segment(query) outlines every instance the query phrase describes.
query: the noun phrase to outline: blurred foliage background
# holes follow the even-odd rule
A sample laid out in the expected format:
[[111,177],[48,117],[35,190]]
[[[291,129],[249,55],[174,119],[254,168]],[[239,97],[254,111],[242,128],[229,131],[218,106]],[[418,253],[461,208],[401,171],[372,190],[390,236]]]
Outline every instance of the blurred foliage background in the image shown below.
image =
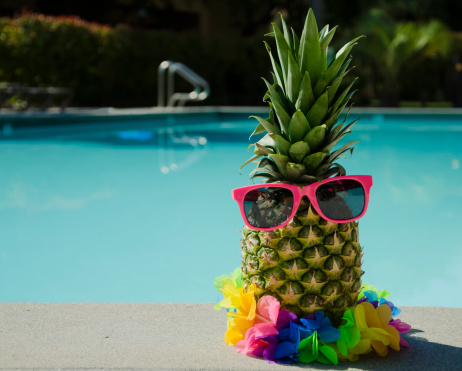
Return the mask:
[[[272,21],[278,22],[279,13],[300,33],[308,7],[313,7],[320,27],[325,24],[340,25],[333,43],[333,52],[357,34],[367,35],[354,50],[358,91],[355,100],[358,106],[436,106],[443,107],[462,106],[462,2],[451,0],[316,0],[140,0],[115,0],[54,2],[43,0],[3,0],[0,5],[0,81],[36,87],[59,86],[74,90],[73,106],[153,106],[157,100],[157,67],[164,60],[183,62],[209,81],[213,92],[206,102],[210,105],[261,105],[265,89],[260,77],[269,77],[270,63],[262,41]],[[178,90],[188,91],[188,83],[178,81]]]

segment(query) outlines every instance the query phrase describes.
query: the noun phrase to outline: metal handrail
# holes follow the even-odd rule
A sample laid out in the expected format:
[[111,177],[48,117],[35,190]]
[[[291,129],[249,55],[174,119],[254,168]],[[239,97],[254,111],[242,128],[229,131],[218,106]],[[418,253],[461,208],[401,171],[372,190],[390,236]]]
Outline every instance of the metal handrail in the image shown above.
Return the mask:
[[[165,107],[165,73],[168,69],[167,92],[167,107],[174,107],[178,101],[178,106],[184,106],[185,102],[189,100],[194,101],[200,101],[206,99],[210,93],[210,87],[208,82],[184,64],[179,62],[165,61],[159,65],[158,72],[158,107]],[[194,90],[189,93],[174,93],[174,81],[175,73],[179,75],[194,86]]]

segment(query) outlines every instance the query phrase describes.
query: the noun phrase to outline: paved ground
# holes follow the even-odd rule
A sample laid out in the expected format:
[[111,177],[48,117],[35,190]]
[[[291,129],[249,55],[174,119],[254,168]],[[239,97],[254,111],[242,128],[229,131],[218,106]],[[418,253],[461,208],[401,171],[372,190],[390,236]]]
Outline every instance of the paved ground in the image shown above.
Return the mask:
[[84,369],[89,370],[113,369],[160,370],[285,370],[297,368],[352,370],[462,370],[462,309],[427,307],[403,307],[403,313],[398,317],[414,326],[414,330],[406,336],[412,348],[391,353],[386,359],[371,354],[364,356],[356,363],[342,363],[335,367],[318,364],[295,366],[273,365],[263,360],[255,359],[238,354],[224,343],[223,338],[226,325],[224,312],[214,312],[212,304],[182,304],[70,303],[61,304],[23,303],[2,303],[0,307],[0,370]]

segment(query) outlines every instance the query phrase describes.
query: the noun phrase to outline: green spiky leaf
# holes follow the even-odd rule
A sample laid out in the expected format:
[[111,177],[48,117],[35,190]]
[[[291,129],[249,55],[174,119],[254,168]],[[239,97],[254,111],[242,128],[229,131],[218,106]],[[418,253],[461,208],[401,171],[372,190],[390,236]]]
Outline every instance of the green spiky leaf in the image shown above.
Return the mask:
[[265,82],[265,83],[268,89],[268,93],[267,95],[273,103],[276,99],[284,109],[287,112],[289,112],[289,106],[285,95],[284,92],[277,82],[276,84],[272,85],[264,78],[261,79]]
[[313,127],[318,126],[322,124],[325,117],[326,117],[328,110],[328,91],[326,91],[317,100],[309,111],[306,117],[312,128]]
[[332,105],[332,110],[335,112],[338,108],[338,107],[344,103],[344,100],[347,96],[351,88],[357,80],[359,78],[355,78],[340,95],[333,106]]
[[[366,36],[362,35],[351,40],[347,43],[338,51],[336,55],[336,59],[337,59],[343,55],[344,55],[346,50],[351,50],[351,48],[352,46],[358,44],[355,42],[362,38]],[[348,54],[347,52],[346,54]],[[343,64],[343,61],[342,62]]]
[[317,168],[316,169],[313,174],[315,176],[322,176],[334,165],[331,163],[325,163],[323,164]]
[[332,154],[327,161],[330,162],[332,162],[336,160],[340,155],[349,150],[349,147],[359,142],[358,140],[354,140],[356,141],[351,141],[344,145]]
[[[340,132],[337,136],[337,137],[324,147],[323,146],[322,151],[326,151],[330,152],[341,139],[347,134],[351,132],[351,130],[346,128]],[[350,142],[349,145],[352,144],[357,143],[355,142]],[[345,130],[346,129],[348,130]]]
[[274,119],[274,110],[273,106],[271,102],[269,102],[270,109],[269,114],[267,120],[268,121],[274,125],[275,124]]
[[326,134],[327,128],[325,125],[323,125],[315,127],[307,133],[303,140],[308,143],[309,147],[310,147],[311,151],[315,151],[323,142]]
[[323,152],[316,152],[306,157],[303,161],[303,163],[306,169],[306,172],[310,174],[322,163],[325,158],[326,158],[327,154]]
[[297,35],[296,34],[293,28],[291,28],[292,35],[293,39],[293,47],[292,49],[294,57],[298,60],[299,47],[300,43],[300,42]]
[[[258,143],[263,146],[274,148],[276,148],[275,145],[274,140],[269,136],[271,135],[267,134],[265,136],[260,139],[257,143]],[[249,148],[255,145],[253,144],[252,144],[248,146],[250,147]]]
[[252,136],[256,135],[261,134],[267,131],[263,125],[259,124],[252,133],[249,138],[249,140]]
[[338,27],[339,26],[336,26],[330,30],[328,28],[328,24],[323,30],[327,27],[327,32],[323,33],[320,33],[320,43],[321,49],[326,48],[327,48],[331,41]]
[[287,172],[286,168],[289,161],[288,157],[283,155],[277,154],[272,154],[274,155],[269,155],[269,158],[276,164],[277,168],[281,174],[287,177]]
[[351,127],[359,121],[359,118],[350,123],[342,129],[340,131],[332,140],[335,140],[340,139],[347,134],[352,132]]
[[256,172],[267,170],[273,172],[278,172],[278,170],[274,162],[267,158],[262,158],[264,159],[261,159],[257,165],[257,166],[253,171],[252,173],[258,173]]
[[284,90],[284,76],[281,69],[279,65],[275,60],[271,52],[271,48],[264,40],[264,44],[270,57],[271,62],[273,70],[275,73],[276,78],[278,83],[280,87]]
[[285,39],[283,34],[274,22],[272,24],[275,35],[276,42],[278,55],[284,81],[284,87],[288,86],[287,85],[288,59],[288,52],[290,49],[290,47]]
[[256,116],[251,116],[249,117],[256,118],[259,122],[259,126],[258,124],[257,128],[261,126],[263,127],[263,131],[261,131],[258,133],[257,134],[265,132],[265,131],[269,133],[281,134],[279,128],[268,121],[260,117]]
[[306,115],[314,103],[315,99],[313,94],[312,87],[310,79],[308,72],[305,72],[302,81],[300,85],[300,91],[299,96],[295,104],[295,108],[300,110]]
[[286,168],[287,174],[287,178],[288,176],[289,180],[296,181],[300,176],[304,175],[305,171],[305,167],[303,164],[297,163],[288,162]]
[[[347,69],[353,58],[350,54],[350,58],[344,62],[339,70],[336,75],[335,78],[339,77],[341,75],[346,75],[351,69],[347,71]],[[355,68],[354,66],[351,68]]]
[[257,159],[263,156],[259,155],[255,155],[253,156],[249,159],[240,167],[239,172],[247,165],[251,163]]
[[327,25],[327,30],[328,32],[324,35],[320,34],[321,42],[320,40],[321,56],[320,60],[321,70],[321,76],[326,71],[327,67],[327,58],[328,46],[330,43],[334,35],[337,28],[337,26],[332,29],[332,30],[328,31],[328,27]]
[[345,169],[340,164],[336,163],[327,163],[323,165],[322,164],[319,168],[318,167],[314,173],[315,176],[321,176],[325,178],[335,175],[336,176],[344,176],[346,173]]
[[326,141],[329,143],[336,138],[337,135],[340,131],[344,124],[345,123],[340,123],[342,124],[339,124],[332,129],[327,136]]
[[291,160],[297,163],[301,163],[306,156],[310,153],[310,148],[308,144],[304,141],[300,141],[293,144],[292,145],[289,150],[289,156]]
[[284,134],[288,133],[288,129],[291,118],[287,112],[279,102],[280,101],[274,100],[272,99],[273,106],[280,125],[281,133]]
[[348,152],[352,155],[354,148],[354,147],[343,148],[342,146],[342,148],[336,151],[329,157],[327,161],[329,162],[333,162],[335,161],[339,158],[345,153]]
[[319,38],[321,42],[322,40],[329,31],[329,26],[328,24],[324,26],[320,32],[319,30]]
[[337,112],[336,112],[325,121],[324,123],[327,127],[330,130],[336,123],[340,115],[341,111],[342,110],[337,110]]
[[[358,120],[358,119],[352,122],[343,129],[336,134],[335,137],[330,138],[328,142],[329,144],[325,147],[322,149],[330,152],[335,146],[346,134],[351,133],[351,126],[353,126]],[[343,124],[342,122],[342,124],[338,126],[342,128]]]
[[339,107],[340,110],[343,110],[357,90],[354,90],[346,96],[340,104]]
[[293,41],[290,34],[289,29],[283,16],[281,14],[281,22],[283,29],[283,34],[285,39],[291,50],[293,50]]
[[295,103],[295,102],[299,95],[300,83],[302,80],[302,75],[299,66],[296,61],[292,53],[289,50],[288,55],[288,67],[287,81],[286,90],[288,97],[291,102]]
[[[348,70],[344,69],[333,81],[329,88],[329,105],[332,102],[343,79],[354,67],[352,67],[352,68]],[[346,63],[345,61],[345,67],[346,67],[351,63],[352,59],[351,57]]]
[[276,134],[269,134],[269,135],[274,142],[275,147],[278,154],[288,155],[291,144],[290,142],[289,142],[280,135]]
[[315,86],[314,91],[315,96],[318,96],[324,92],[329,84],[330,84],[337,75],[350,51],[356,45],[355,41],[362,37],[359,37],[354,39],[348,43],[338,52],[336,57],[329,66],[326,71],[323,75],[321,79],[317,82]]
[[258,171],[255,171],[250,174],[250,179],[253,179],[259,177],[264,177],[273,181],[276,181],[285,177],[280,174],[281,173],[271,171],[266,169],[258,168]]
[[293,143],[303,140],[306,134],[310,130],[310,126],[305,116],[299,109],[293,115],[290,121],[289,126],[289,130],[288,132],[290,141]]
[[256,146],[257,143],[261,146],[268,148],[270,148],[275,152],[277,152],[277,146],[275,142],[270,136],[271,135],[267,134],[257,142],[249,145],[249,149],[252,147]]
[[310,9],[307,16],[300,41],[299,55],[300,67],[303,74],[307,70],[314,85],[315,85],[319,79],[321,74],[320,62],[321,60],[321,53],[318,29],[314,15],[312,10]]
[[266,179],[266,182],[274,182],[279,180],[279,178],[271,174],[265,173],[259,173],[252,176],[250,176],[250,180],[253,180],[257,178],[262,178]]
[[316,177],[309,175],[305,174],[300,177],[299,176],[298,183],[303,184],[310,184],[321,181],[319,180],[323,178]]
[[353,91],[349,96],[348,99],[344,100],[344,103],[332,114],[333,113],[329,113],[329,118],[324,122],[328,129],[330,130],[336,123],[338,119],[338,118],[348,102],[348,101],[354,93]]
[[275,152],[272,148],[263,146],[261,145],[257,142],[255,145],[254,153],[257,155],[259,155],[266,156],[270,154],[274,154]]

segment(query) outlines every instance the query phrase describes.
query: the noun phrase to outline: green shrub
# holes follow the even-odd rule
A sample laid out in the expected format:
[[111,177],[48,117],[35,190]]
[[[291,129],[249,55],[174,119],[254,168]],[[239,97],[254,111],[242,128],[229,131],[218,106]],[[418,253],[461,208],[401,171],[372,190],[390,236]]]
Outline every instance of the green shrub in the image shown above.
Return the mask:
[[[204,38],[195,34],[178,35],[174,33],[111,28],[106,26],[86,22],[76,17],[57,17],[29,14],[12,19],[0,18],[0,81],[20,83],[31,86],[57,86],[73,88],[74,94],[74,104],[82,106],[154,106],[157,101],[157,67],[165,59],[184,63],[210,82],[212,93],[206,104],[235,105],[259,105],[265,89],[259,77],[262,72],[269,70],[269,61],[261,39],[247,39],[224,41],[217,38]],[[177,78],[177,89],[187,92],[191,86]]]
[[[162,61],[169,60],[185,63],[208,81],[211,87],[211,96],[202,104],[215,105],[261,105],[266,88],[259,77],[269,78],[270,62],[261,37],[225,39],[218,36],[206,38],[196,34],[179,34],[170,32],[112,28],[102,25],[86,22],[76,17],[53,17],[41,15],[27,14],[16,18],[0,18],[0,82],[3,81],[41,87],[56,86],[72,88],[74,92],[74,106],[153,106],[157,104],[157,68]],[[359,91],[354,100],[359,105],[377,104],[377,99],[386,104],[386,93],[393,93],[403,101],[455,101],[455,96],[462,96],[461,88],[454,81],[460,81],[460,73],[455,70],[455,62],[461,69],[462,57],[462,35],[455,33],[449,36],[443,26],[436,23],[414,24],[381,23],[374,19],[367,18],[357,24],[357,32],[367,34],[367,38],[360,41],[354,57],[355,75],[360,77],[356,87]],[[415,42],[401,43],[391,42],[405,36],[411,41],[421,40],[419,32],[424,30],[425,48],[416,52],[412,47],[420,44]],[[189,84],[177,77],[176,91],[187,91],[191,89]],[[447,48],[449,40],[453,40],[449,53],[437,52],[442,47]],[[410,50],[393,49],[396,45],[409,46]],[[342,46],[342,39],[336,39],[333,45]],[[349,37],[352,30],[346,30],[345,36]],[[395,84],[390,89],[386,82]],[[441,32],[435,32],[433,25]]]

